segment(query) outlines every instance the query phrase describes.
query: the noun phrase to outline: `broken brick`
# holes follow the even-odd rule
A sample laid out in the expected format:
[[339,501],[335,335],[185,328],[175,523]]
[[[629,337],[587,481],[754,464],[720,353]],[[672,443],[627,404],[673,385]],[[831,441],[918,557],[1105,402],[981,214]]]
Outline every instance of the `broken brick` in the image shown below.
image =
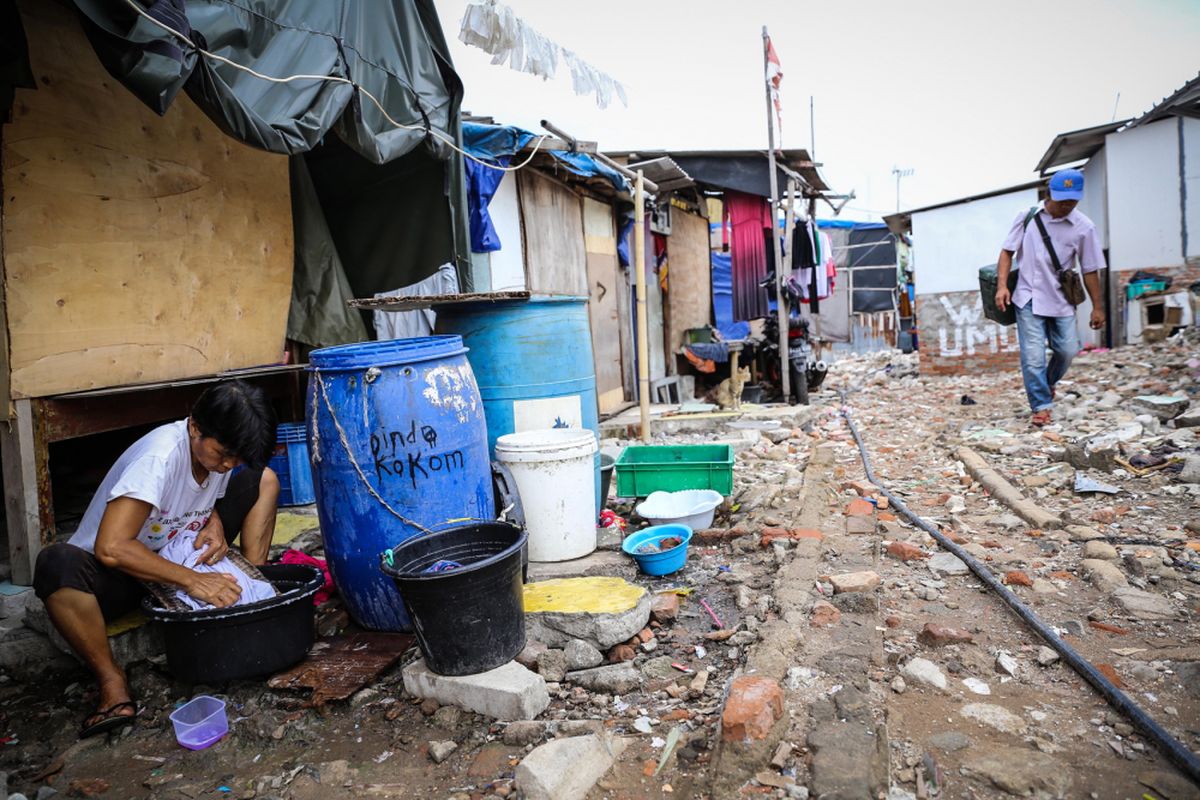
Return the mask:
[[1103,663],[1098,663],[1094,665],[1098,671],[1102,673],[1107,678],[1118,688],[1124,688],[1127,686],[1116,672],[1114,668],[1111,664]]
[[887,553],[892,556],[904,562],[921,559],[928,558],[930,555],[918,546],[907,542],[893,541],[887,547]]
[[970,643],[974,640],[972,634],[965,630],[942,626],[935,623],[926,623],[918,637],[918,641],[930,647],[938,647],[953,644]]
[[875,510],[875,505],[861,498],[858,498],[851,501],[845,512],[847,516],[869,516],[874,514]]
[[675,620],[678,615],[680,604],[680,597],[672,591],[655,594],[651,607],[651,618],[659,624]]
[[826,627],[835,625],[840,621],[841,613],[839,609],[828,602],[823,600],[818,600],[813,606],[810,616],[810,624],[814,627]]
[[1006,573],[1003,579],[1003,583],[1007,585],[1013,585],[1027,587],[1032,587],[1033,583],[1032,579],[1025,573],[1019,570],[1013,570]]
[[767,737],[775,723],[782,717],[784,708],[783,692],[777,681],[763,676],[743,675],[731,683],[727,700],[722,715],[722,738],[726,741],[762,740]]

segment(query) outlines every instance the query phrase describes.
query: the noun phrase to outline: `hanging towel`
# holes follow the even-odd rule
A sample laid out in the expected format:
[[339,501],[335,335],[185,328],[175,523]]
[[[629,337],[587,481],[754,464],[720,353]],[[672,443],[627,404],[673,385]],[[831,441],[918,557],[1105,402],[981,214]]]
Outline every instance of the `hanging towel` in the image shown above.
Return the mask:
[[[158,551],[160,556],[167,560],[201,573],[224,573],[232,575],[237,581],[241,589],[241,596],[234,605],[243,605],[274,597],[276,593],[273,586],[269,582],[252,579],[233,563],[229,558],[225,558],[213,565],[198,563],[206,548],[195,549],[195,541],[198,531],[182,531]],[[193,610],[204,610],[212,608],[211,604],[195,599],[180,589],[176,594],[177,598]]]

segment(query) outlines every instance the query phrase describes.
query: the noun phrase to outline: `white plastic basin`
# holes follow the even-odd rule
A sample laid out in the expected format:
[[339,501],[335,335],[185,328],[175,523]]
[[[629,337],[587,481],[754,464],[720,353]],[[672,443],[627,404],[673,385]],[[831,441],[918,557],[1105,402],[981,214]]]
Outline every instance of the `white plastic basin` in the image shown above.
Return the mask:
[[636,506],[636,513],[653,525],[676,524],[683,524],[695,531],[711,527],[716,508],[723,502],[723,495],[713,490],[685,490],[674,492],[653,492],[641,503]]

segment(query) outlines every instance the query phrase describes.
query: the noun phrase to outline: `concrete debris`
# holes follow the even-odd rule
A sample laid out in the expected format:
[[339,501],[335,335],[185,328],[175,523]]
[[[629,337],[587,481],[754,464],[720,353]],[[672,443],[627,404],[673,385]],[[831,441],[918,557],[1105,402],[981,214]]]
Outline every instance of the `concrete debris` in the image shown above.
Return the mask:
[[533,719],[549,705],[550,700],[544,679],[513,661],[487,672],[463,676],[446,676],[433,673],[421,659],[402,670],[405,690],[416,697],[433,699],[443,705],[452,705],[500,720]]
[[947,679],[940,669],[932,662],[926,659],[917,657],[909,660],[901,669],[902,674],[911,680],[942,690],[946,690],[948,686]]
[[523,759],[516,769],[516,783],[526,800],[582,800],[592,788],[612,767],[616,758],[624,751],[627,743],[623,738],[593,735],[559,738],[538,746]]
[[958,712],[964,717],[1001,732],[1015,734],[1023,734],[1027,727],[1025,722],[1020,717],[1003,707],[994,704],[982,703],[971,703],[963,706]]

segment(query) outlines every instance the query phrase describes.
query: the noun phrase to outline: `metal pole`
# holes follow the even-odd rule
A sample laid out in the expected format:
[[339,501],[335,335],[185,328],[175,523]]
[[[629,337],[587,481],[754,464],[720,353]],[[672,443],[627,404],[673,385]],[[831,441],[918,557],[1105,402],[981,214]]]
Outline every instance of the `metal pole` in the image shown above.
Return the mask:
[[650,418],[650,383],[649,372],[647,304],[646,300],[644,179],[642,170],[637,170],[635,184],[634,268],[636,293],[638,377],[641,440],[648,443],[651,437]]
[[[767,26],[762,28],[764,64],[764,80],[768,126],[768,145],[769,177],[771,197],[770,208],[770,215],[775,262],[775,292],[776,296],[780,361],[781,385],[784,402],[789,402],[791,397],[789,353],[788,348],[788,317],[782,291],[784,268],[780,233],[777,218],[777,208],[779,199],[775,159],[775,144],[772,107],[771,84],[767,78],[769,37]],[[736,371],[737,366],[735,362],[731,367]]]
[[[815,338],[814,345],[815,355],[819,360],[822,356],[821,327],[821,313],[813,314]],[[819,228],[817,227],[816,212],[816,198],[810,198],[808,206],[808,216],[814,226],[814,234],[819,236]],[[823,264],[818,264],[815,268],[820,269],[824,268]],[[852,305],[852,293],[851,295],[851,307]]]

